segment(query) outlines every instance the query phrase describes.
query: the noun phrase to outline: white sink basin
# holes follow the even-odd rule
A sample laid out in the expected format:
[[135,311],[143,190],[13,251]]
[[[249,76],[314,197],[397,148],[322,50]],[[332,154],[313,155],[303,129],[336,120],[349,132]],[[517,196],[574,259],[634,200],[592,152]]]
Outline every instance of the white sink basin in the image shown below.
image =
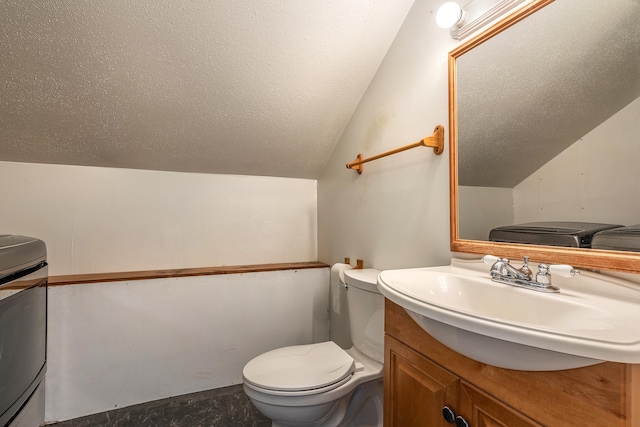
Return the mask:
[[560,293],[542,293],[492,282],[488,272],[489,268],[480,261],[466,261],[453,259],[450,266],[383,271],[378,277],[378,287],[384,296],[402,307],[427,332],[449,348],[478,361],[503,368],[532,371],[562,370],[586,366],[607,361],[626,363],[640,363],[640,287],[630,282],[594,273],[584,272],[580,275],[569,279],[554,277],[554,284],[560,287]]

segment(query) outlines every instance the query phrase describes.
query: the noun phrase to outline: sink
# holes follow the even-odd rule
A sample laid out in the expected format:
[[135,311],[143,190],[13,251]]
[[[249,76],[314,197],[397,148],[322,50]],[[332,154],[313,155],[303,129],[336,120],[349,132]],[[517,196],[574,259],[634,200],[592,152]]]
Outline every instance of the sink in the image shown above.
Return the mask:
[[487,266],[479,260],[475,261],[453,259],[449,266],[382,271],[378,278],[378,288],[384,296],[404,308],[413,320],[438,341],[461,354],[483,363],[509,369],[532,371],[562,370],[587,366],[608,361],[624,363],[640,363],[640,285],[598,273],[584,272],[579,276],[569,278],[553,277],[554,285],[561,287],[560,293],[541,293],[491,281]]

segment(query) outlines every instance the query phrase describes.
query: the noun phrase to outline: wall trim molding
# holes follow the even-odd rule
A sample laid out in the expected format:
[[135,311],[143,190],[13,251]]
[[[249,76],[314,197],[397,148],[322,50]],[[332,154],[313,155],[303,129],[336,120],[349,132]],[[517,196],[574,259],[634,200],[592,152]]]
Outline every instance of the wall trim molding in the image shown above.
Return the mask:
[[145,280],[194,276],[216,275],[227,274],[237,274],[259,272],[321,268],[329,268],[329,265],[318,261],[304,262],[282,263],[227,266],[158,270],[103,273],[50,276],[48,282],[48,286],[58,286],[122,281]]

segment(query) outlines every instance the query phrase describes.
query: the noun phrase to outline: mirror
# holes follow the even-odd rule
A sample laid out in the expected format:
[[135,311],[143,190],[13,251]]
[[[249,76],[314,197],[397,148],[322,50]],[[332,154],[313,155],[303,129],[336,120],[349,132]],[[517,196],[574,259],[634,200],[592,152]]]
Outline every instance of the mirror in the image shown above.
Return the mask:
[[640,0],[607,0],[596,2],[577,0],[536,0],[452,51],[449,56],[451,250],[455,252],[496,255],[516,259],[528,254],[534,261],[569,264],[579,267],[640,273],[640,252],[491,242],[488,234],[494,227],[541,221],[573,221],[630,226],[640,224],[640,23]]

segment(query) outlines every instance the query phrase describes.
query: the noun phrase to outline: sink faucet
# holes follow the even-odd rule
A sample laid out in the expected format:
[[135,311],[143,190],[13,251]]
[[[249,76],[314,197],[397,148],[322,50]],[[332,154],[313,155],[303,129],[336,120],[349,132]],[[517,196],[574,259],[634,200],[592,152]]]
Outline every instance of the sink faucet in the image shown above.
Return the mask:
[[504,258],[499,258],[492,255],[485,255],[482,259],[485,264],[491,265],[490,275],[492,280],[496,282],[518,287],[544,292],[559,292],[559,288],[551,284],[551,273],[564,277],[571,277],[580,273],[570,265],[557,265],[539,264],[537,273],[534,280],[533,275],[528,266],[528,256],[524,257],[522,268],[516,268],[511,265],[508,259]]
[[[508,259],[504,258],[493,257],[497,259],[489,258],[493,256],[485,256],[482,260],[486,263],[492,263],[492,265],[490,273],[492,277],[504,277],[522,280],[531,280],[532,277],[531,274],[522,269],[517,269],[510,264]],[[525,260],[525,265],[528,264],[528,260]]]

